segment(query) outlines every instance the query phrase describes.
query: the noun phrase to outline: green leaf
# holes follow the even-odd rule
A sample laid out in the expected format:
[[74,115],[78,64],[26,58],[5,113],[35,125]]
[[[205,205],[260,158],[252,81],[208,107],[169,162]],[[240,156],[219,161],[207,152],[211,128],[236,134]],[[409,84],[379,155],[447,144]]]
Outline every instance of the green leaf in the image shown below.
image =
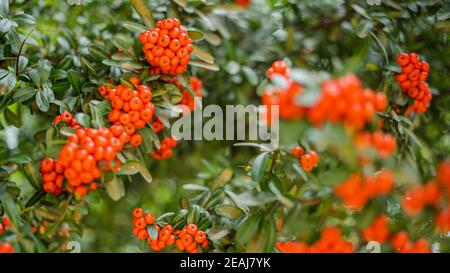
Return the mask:
[[250,83],[251,84],[254,86],[256,86],[258,83],[258,76],[256,72],[252,69],[250,67],[244,66],[243,65],[242,69],[246,77]]
[[259,224],[261,220],[261,217],[259,213],[255,213],[240,223],[237,229],[236,237],[236,241],[241,245],[245,245],[255,234],[258,230]]
[[124,21],[122,24],[123,27],[133,32],[141,33],[147,30],[149,29],[145,26],[141,24],[136,23],[131,21]]
[[77,93],[81,93],[81,88],[82,84],[81,80],[81,76],[79,72],[76,70],[72,69],[68,71],[67,76],[68,79],[71,86]]
[[195,66],[212,71],[219,71],[220,69],[218,65],[203,62],[191,60],[189,63],[190,65]]
[[103,116],[98,107],[91,101],[90,105],[89,103],[92,118],[91,121],[92,125],[96,128],[101,128],[104,126],[103,117]]
[[8,124],[14,125],[15,127],[20,128],[21,126],[21,122],[20,118],[16,115],[8,108],[7,107],[4,111],[4,115],[5,119],[6,120]]
[[183,187],[185,190],[198,191],[205,191],[209,190],[209,188],[205,186],[197,184],[184,184]]
[[37,91],[38,90],[32,87],[24,87],[18,89],[14,92],[13,97],[14,101],[19,102],[23,102],[33,97]]
[[86,69],[90,74],[95,76],[96,78],[97,76],[97,72],[93,65],[85,58],[83,57],[81,57],[81,61]]
[[6,18],[4,18],[0,20],[0,33],[6,33],[10,31],[13,26],[13,21]]
[[37,190],[27,202],[25,206],[27,208],[32,206],[39,202],[46,194],[47,193],[42,190]]
[[62,112],[63,111],[67,111],[71,112],[71,108],[66,102],[58,100],[54,100],[53,102],[52,100],[52,103],[59,106]]
[[206,63],[213,64],[214,62],[214,57],[210,54],[202,49],[196,46],[193,46],[193,50],[191,54],[196,57],[200,59],[201,60],[205,61]]
[[203,40],[205,38],[205,34],[201,31],[197,29],[193,28],[189,28],[187,29],[188,35],[192,40],[197,42]]
[[215,241],[219,240],[229,234],[229,230],[225,229],[221,229],[217,230],[214,230],[208,233],[207,235],[209,240]]
[[215,210],[216,214],[232,219],[237,219],[242,216],[245,215],[244,211],[237,207],[232,205],[223,204],[215,206]]
[[251,175],[252,179],[256,182],[260,182],[263,178],[265,174],[267,163],[267,161],[269,157],[269,153],[268,152],[264,152],[262,153],[256,157],[252,165]]
[[273,220],[263,219],[260,223],[258,230],[253,238],[249,242],[247,246],[246,252],[251,253],[268,252],[272,252],[273,250],[276,237],[276,226]]
[[102,61],[106,59],[109,59],[109,56],[107,52],[101,46],[97,45],[91,45],[88,50],[90,55],[96,60],[98,61]]
[[17,79],[15,73],[11,72],[7,74],[0,80],[0,86],[6,86],[7,91],[9,91],[13,90],[16,84]]
[[205,39],[211,44],[215,46],[217,46],[221,44],[221,40],[220,36],[212,32],[206,32],[205,35]]
[[0,0],[0,16],[3,17],[7,17],[9,12],[9,0]]
[[189,211],[189,212],[187,216],[187,224],[191,224],[192,223],[197,224],[198,219],[199,221],[200,211],[200,207],[197,205],[193,205]]
[[56,68],[65,72],[72,67],[73,63],[73,59],[71,55],[67,55],[57,64]]
[[90,128],[91,126],[91,120],[90,116],[84,113],[77,113],[74,118],[79,123],[84,127]]
[[17,14],[12,17],[12,19],[20,25],[33,25],[36,23],[36,19],[32,16],[28,14],[22,13],[24,14]]
[[109,181],[105,183],[105,187],[108,194],[114,201],[116,201],[122,198],[125,194],[125,190],[124,185],[121,179],[120,179],[115,176],[113,176],[113,178]]
[[154,28],[155,23],[154,22],[153,14],[149,7],[147,6],[146,1],[140,0],[131,0],[131,2],[143,21],[145,25],[149,27],[150,28]]
[[145,180],[149,183],[153,182],[152,181],[152,177],[149,171],[145,166],[145,165],[140,162],[136,160],[128,160],[127,162],[121,165],[120,169],[116,173],[119,175],[133,175],[137,173],[140,173]]
[[40,87],[42,83],[40,79],[39,73],[37,69],[30,69],[32,70],[28,71],[28,75],[31,79],[34,84],[38,87]]
[[135,71],[142,69],[145,67],[141,62],[135,61],[123,61],[125,62],[121,62],[120,65],[121,68],[126,70]]
[[18,229],[20,225],[20,214],[18,209],[16,203],[15,199],[7,192],[4,192],[1,200],[2,202],[3,207],[6,213],[9,217],[13,224],[16,229]]
[[34,188],[36,189],[40,188],[39,183],[40,185],[40,173],[39,171],[34,164],[34,163],[29,162],[31,163],[27,163],[22,166],[24,171],[24,173],[27,179]]
[[41,111],[46,112],[49,110],[49,106],[50,104],[48,99],[46,95],[43,91],[39,91],[41,92],[37,92],[36,98],[36,102],[38,107]]
[[360,6],[356,4],[351,4],[352,9],[362,16],[369,20],[373,20],[372,19],[367,13],[365,9]]
[[51,72],[52,68],[52,67],[49,61],[45,59],[43,59],[38,62],[37,67],[40,79],[40,82],[43,83],[47,82]]
[[7,159],[6,158],[6,162],[18,164],[25,164],[31,162],[31,158],[29,156],[22,154],[17,154],[12,156]]

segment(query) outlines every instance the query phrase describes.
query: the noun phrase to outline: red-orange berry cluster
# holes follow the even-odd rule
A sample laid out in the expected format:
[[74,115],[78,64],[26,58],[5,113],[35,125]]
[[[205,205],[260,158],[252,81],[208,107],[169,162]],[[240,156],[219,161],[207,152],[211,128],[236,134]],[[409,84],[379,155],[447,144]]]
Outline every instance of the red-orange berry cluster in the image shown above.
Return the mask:
[[58,195],[62,193],[63,184],[64,180],[64,167],[61,162],[55,160],[49,157],[47,157],[40,161],[40,168],[41,178],[43,182],[43,187],[44,191],[56,195]]
[[426,82],[430,68],[429,64],[425,61],[420,61],[420,56],[415,53],[408,54],[402,53],[397,56],[397,63],[401,66],[402,72],[394,77],[399,84],[403,92],[413,99],[414,99],[414,103],[407,108],[405,115],[408,115],[412,112],[422,113],[426,111],[432,98],[430,88]]
[[262,96],[262,104],[266,106],[267,110],[265,118],[267,124],[271,124],[271,106],[275,105],[279,105],[279,115],[283,118],[288,120],[297,119],[302,117],[305,111],[305,109],[297,104],[294,100],[301,95],[303,87],[293,81],[290,77],[290,70],[285,62],[281,61],[277,61],[272,64],[272,67],[267,70],[266,74],[268,78],[272,79],[277,75],[284,78],[287,82],[287,88],[275,88],[266,90]]
[[53,121],[53,125],[55,125],[55,126],[61,122],[63,122],[67,124],[71,127],[76,129],[81,128],[80,124],[77,121],[72,115],[72,114],[66,111],[58,115],[57,115]]
[[[154,215],[150,212],[146,212],[141,208],[135,208],[133,211],[133,218],[132,222],[134,227],[132,232],[138,239],[143,241],[146,240],[153,251],[157,252],[161,250],[166,247],[174,245],[175,241],[175,235],[172,234],[172,227],[169,225],[165,225],[162,229],[159,225],[155,224],[155,219]],[[149,234],[147,228],[149,226],[153,226],[156,228],[157,232],[156,238],[152,238]]]
[[185,251],[191,253],[199,253],[199,245],[203,249],[207,248],[209,243],[208,242],[207,236],[205,232],[198,229],[198,227],[194,224],[189,224],[181,230],[175,232],[178,238],[175,243],[179,251]]
[[372,134],[366,131],[362,131],[358,133],[355,138],[356,147],[360,149],[365,149],[369,147],[374,147],[380,157],[385,158],[389,157],[396,151],[397,145],[395,137],[388,133],[384,133],[381,131],[377,131]]
[[392,174],[388,171],[384,170],[378,173],[374,176],[364,177],[359,173],[354,174],[344,182],[336,186],[334,190],[335,195],[343,200],[344,204],[353,209],[358,210],[362,209],[369,200],[378,196],[386,195],[392,190],[394,182]]
[[10,253],[14,253],[14,249],[13,245],[7,242],[3,242],[1,243],[0,244],[0,253],[3,254]]
[[133,83],[136,89],[120,85],[114,87],[108,86],[100,86],[98,89],[101,95],[111,102],[112,109],[108,115],[108,119],[114,124],[124,126],[126,132],[130,138],[129,143],[135,147],[140,146],[143,140],[142,136],[136,132],[137,129],[141,129],[145,127],[147,123],[153,120],[155,109],[152,100],[152,92],[150,88],[144,85],[140,85],[139,78],[130,78],[129,80]]
[[251,0],[234,0],[234,2],[244,8],[248,8],[251,4]]
[[401,231],[392,238],[391,243],[394,250],[400,253],[429,253],[431,252],[428,241],[424,238],[418,239],[418,240],[414,242],[410,242],[409,236],[406,231]]
[[[198,229],[198,227],[194,224],[188,224],[183,230],[173,230],[172,226],[168,224],[162,228],[155,223],[155,218],[152,213],[146,212],[141,208],[135,208],[133,211],[133,218],[132,222],[134,227],[133,229],[133,233],[139,240],[146,240],[153,251],[158,252],[167,247],[175,245],[179,251],[186,251],[192,253],[198,253],[199,249],[198,248],[200,245],[205,250],[208,246],[208,241],[206,233]],[[149,234],[147,229],[148,225],[154,226],[158,233],[156,238],[152,238]]]
[[380,243],[382,243],[386,242],[389,238],[390,233],[389,231],[388,222],[389,220],[386,214],[381,214],[374,220],[372,224],[364,229],[363,228],[362,234],[362,238],[366,241],[376,241]]
[[437,168],[437,176],[436,178],[439,183],[445,188],[447,192],[449,197],[450,197],[450,160],[447,160],[440,163]]
[[424,207],[429,206],[436,206],[439,202],[441,195],[439,187],[437,183],[431,181],[423,186],[419,185],[414,187],[407,192],[406,193],[402,201],[403,208],[407,214],[412,216],[417,214],[421,212]]
[[307,111],[307,116],[310,122],[318,127],[326,121],[334,123],[342,122],[350,128],[361,129],[374,118],[376,111],[381,112],[385,110],[388,104],[385,94],[368,89],[363,89],[362,84],[358,77],[352,74],[347,75],[337,79],[324,81],[321,88],[322,90],[321,95],[317,102]]
[[140,34],[139,39],[143,45],[143,51],[146,56],[146,60],[151,64],[152,68],[150,71],[151,74],[166,74],[173,75],[180,74],[187,70],[187,66],[190,60],[190,55],[193,51],[192,40],[188,35],[186,28],[180,24],[180,21],[176,18],[169,18],[158,21],[155,28],[149,31],[146,31]]
[[154,115],[154,118],[152,122],[151,121],[151,125],[155,133],[159,133],[160,132],[164,129],[164,125],[163,124],[160,120],[158,116]]
[[312,171],[319,161],[319,157],[316,152],[312,150],[307,153],[305,153],[303,148],[299,146],[297,146],[291,151],[292,155],[298,158],[299,158],[299,162],[301,167],[306,171]]
[[[63,173],[68,183],[64,186],[68,192],[73,193],[80,197],[85,196],[89,190],[96,190],[98,186],[93,180],[100,178],[102,170],[110,170],[117,171],[120,167],[120,161],[115,154],[122,150],[123,146],[128,140],[128,136],[124,131],[123,127],[115,125],[109,128],[91,129],[79,129],[73,134],[68,137],[69,143],[62,148],[56,161],[54,162],[55,174]],[[53,187],[48,186],[47,191],[54,194],[59,192],[58,188],[59,182],[55,181],[55,191],[51,191]],[[44,165],[51,165],[48,160]]]
[[352,253],[354,250],[353,244],[345,240],[342,236],[340,229],[334,226],[325,228],[322,232],[321,238],[311,245],[305,244],[307,243],[297,241],[283,242],[278,242],[274,244],[281,252],[288,253]]
[[444,208],[437,212],[435,219],[435,222],[437,229],[438,230],[445,233],[450,231],[450,207],[448,206],[445,208]]
[[12,227],[12,224],[8,217],[9,216],[4,216],[1,222],[0,223],[0,235],[4,233],[5,233],[6,228]]
[[176,147],[177,143],[177,142],[176,138],[172,136],[173,137],[165,137],[161,143],[160,148],[153,151],[149,153],[152,157],[158,160],[162,160],[167,159],[171,157],[173,153],[172,148]]

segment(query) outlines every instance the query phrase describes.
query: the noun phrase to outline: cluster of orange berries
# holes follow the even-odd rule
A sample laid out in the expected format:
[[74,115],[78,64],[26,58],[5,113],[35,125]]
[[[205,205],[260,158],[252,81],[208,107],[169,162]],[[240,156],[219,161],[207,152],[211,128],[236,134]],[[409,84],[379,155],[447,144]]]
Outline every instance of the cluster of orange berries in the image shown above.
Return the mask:
[[430,67],[426,61],[420,61],[420,56],[415,53],[408,54],[404,53],[400,53],[397,58],[397,62],[401,67],[402,73],[396,75],[395,79],[399,84],[403,92],[413,99],[414,99],[414,103],[407,108],[405,115],[408,115],[412,112],[422,113],[426,111],[432,98],[430,89],[426,81]]
[[281,61],[277,61],[272,64],[271,68],[267,69],[266,75],[269,79],[273,79],[276,75],[283,77],[287,82],[287,88],[275,88],[266,90],[262,96],[262,104],[267,106],[267,110],[265,119],[267,124],[271,124],[271,105],[279,105],[279,113],[280,117],[288,120],[297,119],[302,117],[305,111],[303,107],[297,105],[295,101],[297,97],[301,95],[302,91],[302,86],[294,82],[290,77],[290,70],[285,62]]
[[100,178],[102,169],[105,171],[110,170],[117,171],[120,167],[120,161],[117,156],[117,152],[121,151],[124,145],[129,139],[122,126],[115,125],[109,128],[91,129],[79,129],[73,134],[68,137],[69,143],[63,147],[57,159],[64,168],[64,175],[68,182],[66,188],[69,192],[74,193],[81,197],[87,194],[88,190],[96,190],[98,186],[93,180]]
[[251,4],[251,0],[234,0],[234,2],[244,8],[248,8]]
[[84,128],[77,129],[76,132],[68,137],[69,143],[62,148],[56,160],[48,157],[44,158],[40,164],[40,168],[44,191],[57,195],[62,193],[64,178],[68,180],[64,189],[71,193],[75,193],[79,197],[85,196],[89,190],[95,190],[99,187],[94,180],[100,178],[102,170],[110,170],[117,171],[120,167],[120,161],[115,154],[123,149],[123,145],[129,141],[129,137],[122,126],[114,125],[109,128],[92,129]]
[[431,252],[428,241],[424,238],[419,239],[413,243],[409,241],[409,236],[406,231],[402,231],[395,235],[394,235],[391,241],[392,246],[394,250],[400,253],[429,253]]
[[375,219],[371,225],[362,230],[362,236],[365,241],[376,241],[380,243],[382,243],[386,242],[389,238],[390,233],[389,231],[388,224],[388,220],[389,220],[386,214],[381,214]]
[[147,123],[153,120],[155,109],[152,100],[152,92],[150,88],[144,85],[140,85],[140,80],[137,78],[130,78],[129,81],[132,82],[136,89],[120,85],[114,87],[108,86],[100,86],[98,89],[102,96],[111,102],[112,109],[108,115],[108,119],[114,124],[124,126],[126,132],[130,137],[129,141],[130,145],[137,147],[140,146],[143,140],[142,136],[136,132],[137,129],[141,129],[145,127]]
[[314,167],[318,164],[319,160],[319,157],[316,152],[312,150],[305,154],[305,152],[303,148],[299,146],[297,146],[291,152],[293,156],[299,158],[299,162],[301,167],[305,170],[308,171],[312,171]]
[[61,162],[55,160],[49,157],[47,157],[40,161],[40,170],[41,178],[43,182],[43,187],[44,191],[56,195],[62,194],[62,190],[64,178],[64,167]]
[[153,151],[149,153],[151,156],[157,160],[162,160],[169,159],[172,155],[173,153],[172,148],[176,147],[177,143],[177,139],[173,136],[171,137],[165,137],[161,143],[161,144],[160,148]]
[[14,249],[13,245],[7,242],[3,242],[1,243],[0,244],[0,253],[3,254],[10,253],[14,253]]
[[423,186],[419,185],[414,187],[407,192],[406,193],[402,201],[403,208],[407,214],[411,215],[415,215],[419,213],[425,207],[429,205],[432,206],[436,206],[439,201],[441,196],[439,187],[437,183],[431,181]]
[[[0,235],[4,233],[5,233],[6,228],[12,227],[12,223],[11,222],[7,216],[4,216],[1,222],[0,223]],[[3,242],[1,243],[0,244],[0,253],[14,253],[14,250],[13,245],[7,242]]]
[[[179,251],[186,251],[192,253],[198,253],[200,245],[205,250],[208,246],[208,241],[206,233],[198,229],[198,227],[194,224],[189,224],[183,229],[174,231],[171,225],[167,224],[162,228],[159,225],[155,224],[155,218],[152,213],[146,212],[141,208],[136,208],[132,211],[134,217],[132,221],[134,228],[133,233],[139,240],[146,240],[153,251],[158,252],[167,247],[175,245]],[[152,238],[149,234],[147,229],[147,225],[155,225],[158,234],[156,238]]]
[[[132,221],[134,227],[132,232],[138,239],[144,241],[146,239],[151,249],[155,251],[159,251],[166,247],[172,246],[175,242],[175,237],[172,233],[173,229],[170,225],[166,225],[161,229],[160,225],[155,224],[155,219],[154,215],[150,212],[146,212],[141,208],[135,208],[132,213],[134,217]],[[152,238],[149,234],[147,228],[148,225],[154,225],[158,233],[156,238]]]
[[388,104],[385,94],[368,89],[363,89],[361,81],[352,73],[337,79],[324,81],[321,88],[322,92],[318,100],[306,114],[311,123],[319,126],[328,120],[333,123],[342,122],[349,127],[356,129],[361,129],[374,118],[376,111],[381,112],[385,110]]
[[66,111],[58,115],[57,115],[53,121],[53,125],[55,126],[61,122],[63,122],[67,124],[72,128],[76,129],[81,128],[80,124],[78,122],[72,115],[72,114]]
[[424,207],[429,206],[435,207],[437,211],[435,217],[435,225],[438,230],[444,233],[450,231],[450,206],[447,205],[442,208],[442,204],[446,204],[445,199],[446,194],[450,198],[450,161],[442,161],[437,168],[437,175],[435,179],[430,181],[424,185],[415,186],[408,191],[406,193],[403,198],[402,203],[403,208],[408,215],[414,216],[420,213]]
[[199,245],[203,249],[207,248],[209,243],[208,242],[207,236],[205,232],[198,229],[198,227],[194,224],[189,224],[181,230],[175,232],[178,238],[176,241],[176,245],[179,251],[186,251],[190,253],[198,253]]
[[343,200],[344,204],[353,209],[358,210],[362,209],[369,200],[378,196],[385,195],[391,192],[394,183],[393,176],[389,171],[383,170],[378,173],[374,176],[364,177],[359,173],[354,174],[344,182],[336,186],[334,190],[335,195]]
[[12,227],[12,225],[11,221],[10,221],[8,216],[4,216],[1,222],[0,223],[0,235],[4,233],[5,233],[6,228]]
[[440,163],[437,168],[437,181],[445,188],[447,192],[449,197],[450,197],[450,160],[447,160]]
[[332,226],[326,228],[322,231],[321,238],[311,245],[305,244],[307,243],[297,241],[283,242],[278,242],[274,244],[281,252],[288,253],[352,253],[354,249],[353,244],[344,240],[342,236],[339,228]]
[[143,51],[146,56],[146,60],[151,64],[152,68],[150,71],[151,74],[167,74],[174,75],[183,73],[185,71],[190,60],[190,55],[193,51],[192,40],[188,35],[186,28],[180,24],[180,21],[176,18],[168,18],[156,22],[156,28],[149,31],[146,31],[140,34],[139,39],[143,46]]
[[392,155],[395,151],[397,147],[396,139],[392,135],[388,133],[384,133],[381,131],[377,131],[372,134],[366,131],[362,131],[357,133],[355,140],[356,146],[360,149],[364,149],[370,147],[374,147],[380,157],[386,158]]
[[157,115],[154,115],[154,119],[152,120],[151,125],[155,133],[157,133],[161,132],[164,128],[164,124],[162,123]]

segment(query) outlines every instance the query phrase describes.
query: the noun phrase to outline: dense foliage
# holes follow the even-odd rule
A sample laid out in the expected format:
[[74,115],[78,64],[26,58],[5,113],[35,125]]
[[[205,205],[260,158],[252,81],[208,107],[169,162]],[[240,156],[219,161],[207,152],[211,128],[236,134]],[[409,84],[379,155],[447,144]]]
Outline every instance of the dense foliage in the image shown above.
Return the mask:
[[[380,1],[330,0],[254,0],[250,1],[188,0],[98,0],[46,1],[0,0],[0,217],[0,252],[76,252],[78,242],[82,252],[151,252],[155,251],[220,252],[370,252],[376,241],[383,252],[450,252],[450,133],[449,59],[450,3],[445,0]],[[280,105],[280,147],[266,151],[256,143],[239,143],[232,141],[179,141],[170,135],[171,118],[169,109],[182,104],[185,116],[195,109],[193,95],[203,97],[203,105]],[[274,122],[267,115],[264,122]]]

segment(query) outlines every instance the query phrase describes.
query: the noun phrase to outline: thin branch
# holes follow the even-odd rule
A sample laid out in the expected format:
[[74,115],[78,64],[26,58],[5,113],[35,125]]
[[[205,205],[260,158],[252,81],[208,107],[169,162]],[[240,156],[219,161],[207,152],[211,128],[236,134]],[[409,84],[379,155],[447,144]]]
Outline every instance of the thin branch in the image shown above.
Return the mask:
[[22,41],[18,54],[16,61],[16,76],[20,75],[19,74],[19,64],[20,56],[22,52],[24,45],[26,41],[32,33],[34,30],[33,28],[27,35],[23,41]]

